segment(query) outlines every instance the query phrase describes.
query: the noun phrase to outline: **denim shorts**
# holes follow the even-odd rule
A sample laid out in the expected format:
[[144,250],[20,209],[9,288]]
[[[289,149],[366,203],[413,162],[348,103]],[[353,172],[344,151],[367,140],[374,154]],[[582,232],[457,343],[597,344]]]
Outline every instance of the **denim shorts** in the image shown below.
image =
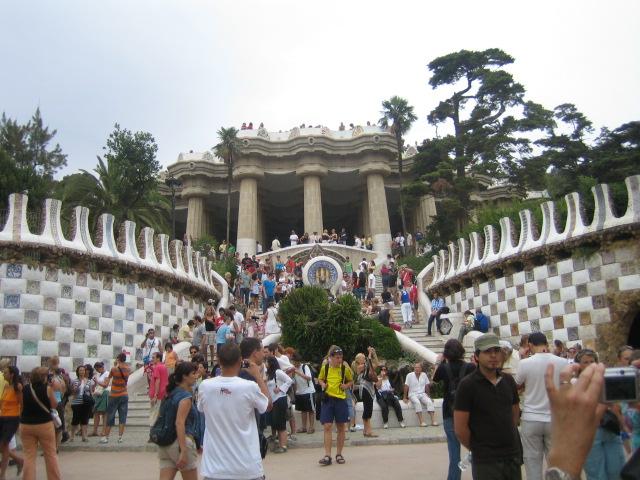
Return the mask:
[[322,401],[320,416],[320,421],[322,424],[331,423],[347,423],[349,419],[348,402],[350,401],[346,399],[341,399],[325,395]]
[[126,424],[128,409],[128,395],[115,397],[110,396],[108,401],[107,412],[107,426],[114,426],[115,422],[116,412],[118,413],[118,421],[120,425]]

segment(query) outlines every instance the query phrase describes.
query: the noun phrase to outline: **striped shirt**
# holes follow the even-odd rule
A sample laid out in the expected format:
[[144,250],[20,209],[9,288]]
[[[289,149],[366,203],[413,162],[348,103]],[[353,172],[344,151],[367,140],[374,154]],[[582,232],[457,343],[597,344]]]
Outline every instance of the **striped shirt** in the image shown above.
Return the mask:
[[128,395],[127,388],[127,381],[130,374],[130,370],[128,366],[122,367],[113,367],[110,372],[110,376],[112,379],[110,397],[120,397]]

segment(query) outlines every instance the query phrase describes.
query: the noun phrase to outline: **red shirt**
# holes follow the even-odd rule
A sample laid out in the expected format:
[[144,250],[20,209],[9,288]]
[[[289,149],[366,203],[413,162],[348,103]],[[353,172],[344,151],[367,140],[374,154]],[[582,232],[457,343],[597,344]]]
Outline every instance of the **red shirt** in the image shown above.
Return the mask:
[[[149,397],[152,399],[157,397],[161,401],[166,395],[166,391],[168,383],[168,371],[166,366],[162,363],[158,363],[153,365],[152,370],[151,381],[149,391]],[[159,378],[159,391],[157,395],[155,389],[156,382]]]

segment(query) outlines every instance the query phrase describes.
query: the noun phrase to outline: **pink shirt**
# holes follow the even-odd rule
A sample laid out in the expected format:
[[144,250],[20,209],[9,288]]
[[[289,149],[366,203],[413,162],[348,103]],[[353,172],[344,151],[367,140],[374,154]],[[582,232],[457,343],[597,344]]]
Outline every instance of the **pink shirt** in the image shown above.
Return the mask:
[[151,378],[151,382],[149,390],[149,398],[156,398],[155,386],[158,379],[159,379],[159,393],[157,396],[158,399],[162,400],[166,395],[166,390],[168,383],[168,371],[166,366],[161,363],[156,363],[153,367]]

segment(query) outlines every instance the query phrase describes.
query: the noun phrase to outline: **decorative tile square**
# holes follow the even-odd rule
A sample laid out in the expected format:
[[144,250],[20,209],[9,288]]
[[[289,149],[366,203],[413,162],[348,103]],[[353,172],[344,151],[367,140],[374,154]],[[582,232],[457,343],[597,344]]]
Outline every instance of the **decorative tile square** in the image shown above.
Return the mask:
[[169,326],[169,315],[165,314],[162,317],[162,325],[166,327]]
[[506,313],[501,313],[500,316],[500,324],[503,325],[507,325],[508,323],[508,317]]
[[122,333],[123,331],[123,320],[115,320],[114,323],[114,331]]
[[110,305],[102,305],[102,317],[109,318],[113,317],[112,316],[112,306]]
[[607,292],[617,292],[619,289],[619,280],[618,278],[615,278],[607,280],[606,281],[605,283]]
[[96,303],[100,302],[100,293],[98,289],[91,289],[90,292],[90,301]]
[[474,296],[478,296],[480,295],[479,284],[477,283],[475,283],[473,284]]
[[527,297],[527,303],[529,308],[537,306],[537,300],[535,295],[530,295],[528,296]]
[[136,348],[135,355],[135,359],[138,361],[142,361],[142,349],[140,348]]
[[13,340],[18,339],[19,329],[19,325],[5,324],[2,329],[2,338],[6,340]]
[[609,251],[601,251],[600,253],[603,265],[614,263],[615,259],[615,256],[613,252]]
[[592,297],[593,307],[594,309],[605,308],[606,306],[606,297],[603,295],[597,295]]
[[60,314],[60,326],[63,327],[71,327],[72,325],[72,315],[67,313],[62,313],[64,314]]
[[545,304],[540,306],[540,313],[541,317],[548,317],[550,314],[550,306],[547,304]]
[[106,345],[112,344],[111,343],[111,332],[102,332],[101,337],[101,344]]
[[577,257],[572,259],[573,263],[573,271],[577,271],[586,269],[585,268],[585,259],[582,257]]
[[113,346],[113,349],[112,358],[114,358],[122,352],[122,347],[120,346]]
[[514,311],[516,310],[516,306],[515,299],[511,299],[507,301],[507,307],[508,311]]
[[55,311],[57,308],[57,303],[55,298],[51,297],[46,297],[44,300],[44,310],[51,311]]
[[94,316],[90,316],[89,319],[89,329],[96,330],[100,329],[99,328],[99,318]]
[[519,336],[519,328],[518,324],[511,324],[510,326],[511,332],[511,336]]
[[78,273],[76,279],[76,285],[86,287],[87,285],[87,274],[85,273]]
[[533,270],[525,270],[525,280],[526,282],[530,282],[534,281],[534,274]]
[[481,299],[482,305],[483,306],[487,306],[488,304],[488,295],[482,295]]
[[28,280],[26,290],[28,294],[31,294],[36,295],[40,294],[40,282],[38,281],[32,280]]
[[637,268],[634,262],[624,262],[620,264],[621,272],[621,273],[624,276],[636,274]]
[[568,327],[567,330],[568,340],[570,341],[574,341],[579,340],[579,334],[578,327]]
[[7,264],[6,275],[7,278],[22,278],[22,274],[23,266],[22,264]]
[[136,333],[139,334],[143,334],[144,330],[144,324],[140,323],[137,323],[136,326]]
[[42,331],[42,340],[49,341],[53,341],[55,340],[56,332],[56,327],[47,325],[44,325]]
[[504,301],[505,299],[505,290],[501,290],[503,289],[499,290],[498,291],[498,301]]
[[539,318],[535,320],[531,320],[530,322],[531,328],[531,332],[539,332],[540,330]]
[[163,295],[163,302],[168,303],[169,301],[169,293],[167,292],[166,291]]
[[131,321],[133,321],[135,316],[135,310],[132,308],[126,308],[126,320]]
[[115,305],[120,306],[124,306],[124,294],[120,293],[116,293],[115,296]]
[[562,316],[554,316],[553,319],[554,329],[560,329],[565,328],[564,325],[564,320]]
[[505,286],[508,288],[513,286],[514,284],[513,277],[512,275],[508,275],[504,277],[505,279]]
[[601,280],[601,268],[599,267],[589,268],[589,277],[591,281],[597,281]]
[[556,264],[548,264],[547,267],[548,275],[549,277],[558,275],[557,266]]
[[591,313],[589,312],[580,312],[579,315],[579,319],[580,325],[590,325],[591,323]]
[[525,296],[524,285],[517,285],[516,288],[516,296],[519,297],[523,297]]
[[494,327],[493,328],[492,330],[495,335],[500,336],[500,327],[496,327],[498,326]]
[[137,309],[139,310],[143,310],[144,308],[144,298],[138,297],[137,298]]
[[75,304],[75,313],[78,314],[85,315],[86,313],[86,302],[84,301],[77,301],[76,299]]
[[113,278],[111,277],[105,277],[103,281],[103,290],[111,291],[113,287]]
[[550,293],[550,297],[551,303],[559,302],[561,299],[560,290],[551,290]]
[[87,356],[91,358],[93,358],[97,357],[97,345],[88,345],[87,350]]
[[135,295],[135,289],[136,285],[132,283],[128,283],[126,286],[126,293],[130,295]]
[[70,343],[66,343],[62,342],[64,343],[59,343],[58,348],[59,356],[65,357],[69,357],[70,355]]
[[[177,315],[176,314],[176,305],[174,304],[171,305],[170,314],[173,316]],[[464,297],[464,289],[463,291],[463,297]],[[466,298],[463,298],[461,299],[463,300]]]
[[498,314],[497,308],[497,304],[493,303],[490,307],[490,314],[493,316]]
[[67,285],[63,285],[61,291],[61,298],[71,299],[73,294],[73,290],[72,286]]
[[129,346],[129,347],[133,346],[133,335],[129,334],[126,334],[125,337],[125,346]]
[[20,308],[20,301],[21,295],[19,294],[5,294],[4,297],[4,308],[11,309],[15,309]]
[[72,362],[73,370],[75,371],[79,366],[84,365],[84,359],[82,358],[72,358]]
[[57,268],[46,268],[45,278],[47,281],[56,282],[58,281],[58,272]]
[[537,289],[538,293],[546,292],[547,290],[547,283],[546,279],[542,280],[538,280],[537,283]]
[[562,287],[568,287],[572,285],[572,277],[571,273],[566,273],[561,275],[561,283]]
[[160,301],[156,301],[155,304],[155,313],[160,313],[161,311],[161,303]]
[[37,355],[37,350],[38,346],[37,342],[33,341],[28,341],[24,340],[23,342],[22,349],[22,354],[25,355]]
[[576,285],[576,294],[577,298],[583,298],[588,296],[588,291],[587,284]]
[[186,307],[183,311],[183,318],[188,318],[189,316],[188,310]]
[[39,323],[39,311],[33,310],[27,310],[25,313],[25,320],[24,320],[26,324],[35,324]]
[[74,342],[79,343],[84,343],[85,341],[85,330],[83,329],[74,329]]
[[153,312],[151,312],[147,311],[146,313],[145,311],[145,322],[149,324],[151,324],[153,321]]
[[149,299],[153,299],[154,297],[154,289],[152,288],[147,288],[146,294],[146,298]]

